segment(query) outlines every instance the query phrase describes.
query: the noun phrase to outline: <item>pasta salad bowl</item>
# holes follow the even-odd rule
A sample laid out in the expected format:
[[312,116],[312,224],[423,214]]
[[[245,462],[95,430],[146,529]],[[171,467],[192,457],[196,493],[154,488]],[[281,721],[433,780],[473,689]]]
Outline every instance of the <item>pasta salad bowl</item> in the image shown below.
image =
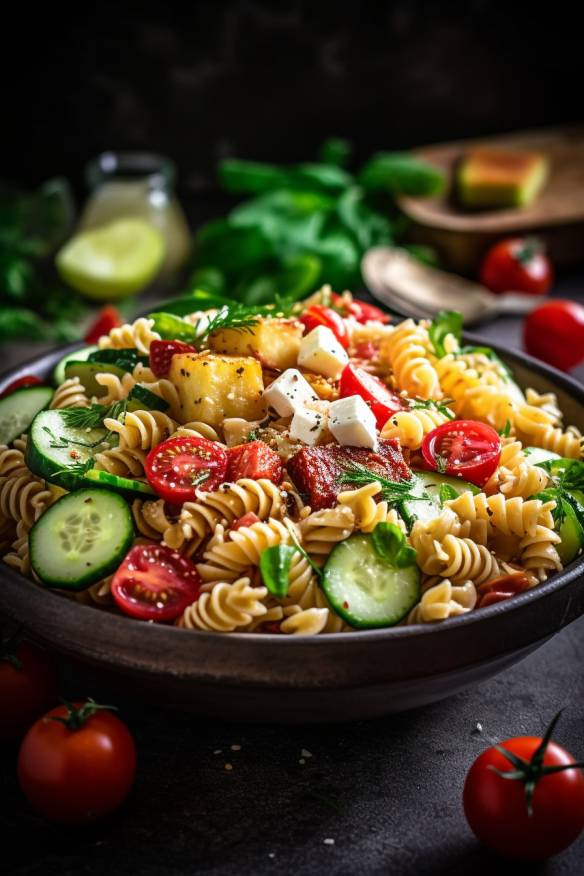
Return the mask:
[[[445,698],[502,670],[519,661],[584,612],[584,559],[581,555],[543,582],[511,598],[434,623],[400,624],[386,628],[310,636],[247,632],[225,635],[160,623],[149,623],[62,596],[21,575],[16,568],[0,563],[0,611],[22,625],[32,636],[57,651],[97,669],[110,682],[148,700],[210,716],[235,720],[295,722],[351,721],[409,709]],[[567,422],[584,428],[584,390],[575,380],[523,354],[489,344],[513,372],[516,381],[541,393],[554,392]],[[6,373],[0,381],[0,389],[27,374],[48,382],[56,365],[73,346],[38,357]],[[463,338],[468,345],[484,346],[480,337],[469,335]]]

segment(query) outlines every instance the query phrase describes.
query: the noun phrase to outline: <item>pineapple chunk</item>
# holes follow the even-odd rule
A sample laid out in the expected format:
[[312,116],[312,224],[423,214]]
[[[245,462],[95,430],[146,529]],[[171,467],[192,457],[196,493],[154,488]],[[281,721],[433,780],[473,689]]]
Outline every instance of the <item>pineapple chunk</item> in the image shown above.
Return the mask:
[[197,420],[216,426],[221,425],[225,417],[239,417],[249,420],[263,419],[266,411],[263,395],[263,381],[261,365],[258,360],[251,357],[188,353],[172,356],[169,378],[178,390],[180,404],[177,413],[181,423]]
[[296,366],[303,328],[299,322],[275,318],[277,319],[262,319],[248,330],[223,329],[214,333],[209,338],[209,348],[218,353],[242,356],[253,356],[266,368],[282,371]]

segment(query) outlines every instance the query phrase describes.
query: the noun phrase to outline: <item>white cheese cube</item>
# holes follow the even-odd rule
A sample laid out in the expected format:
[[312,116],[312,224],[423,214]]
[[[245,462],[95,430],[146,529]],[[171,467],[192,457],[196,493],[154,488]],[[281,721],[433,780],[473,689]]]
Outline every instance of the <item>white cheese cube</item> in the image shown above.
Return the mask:
[[329,429],[339,444],[347,446],[365,447],[375,449],[377,445],[376,419],[372,411],[360,396],[351,396],[332,402],[329,411]]
[[298,364],[310,370],[328,377],[337,378],[350,359],[348,355],[331,330],[325,326],[318,326],[302,338],[298,358]]
[[285,371],[264,390],[263,397],[268,406],[274,409],[282,417],[293,415],[298,408],[303,406],[305,402],[317,401],[318,397],[310,385],[299,371],[291,368]]
[[297,409],[293,417],[290,427],[289,433],[292,440],[296,440],[310,446],[316,445],[328,428],[328,417],[325,413],[303,407]]

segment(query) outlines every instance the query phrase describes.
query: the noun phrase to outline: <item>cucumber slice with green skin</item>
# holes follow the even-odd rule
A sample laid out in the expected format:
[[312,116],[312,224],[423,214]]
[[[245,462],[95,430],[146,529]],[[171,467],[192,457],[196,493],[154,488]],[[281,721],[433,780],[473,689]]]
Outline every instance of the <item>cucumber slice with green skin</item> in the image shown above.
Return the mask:
[[325,567],[322,586],[334,610],[352,626],[361,629],[390,627],[401,621],[418,601],[421,594],[421,573],[416,564],[400,569],[395,569],[379,557],[374,548],[371,535],[362,533],[353,535],[336,546],[330,555]]
[[98,348],[94,345],[92,345],[69,353],[60,360],[53,371],[53,381],[56,386],[58,386],[63,383],[66,378],[65,375],[65,368],[68,362],[73,361],[86,361]]
[[100,349],[94,347],[94,351],[88,356],[88,361],[115,364],[119,361],[130,362],[134,365],[141,363],[145,365],[149,365],[149,356],[141,354],[134,348]]
[[106,440],[109,433],[104,429],[71,428],[66,422],[66,412],[61,410],[46,410],[37,415],[33,421],[27,445],[25,457],[28,467],[36,474],[49,482],[70,490],[78,489],[80,485],[80,476],[79,469],[101,449],[110,447]]
[[571,562],[581,553],[584,548],[584,529],[571,503],[565,500],[561,500],[564,519],[559,529],[558,533],[561,538],[561,543],[556,546],[561,562],[565,566]]
[[531,465],[540,465],[543,463],[561,458],[558,454],[541,448],[533,447],[526,447],[523,452],[526,454],[527,460]]
[[88,486],[90,485],[96,488],[103,488],[117,492],[129,498],[135,498],[156,496],[154,489],[147,483],[140,481],[115,475],[108,472],[95,469],[90,469],[83,475],[83,483]]
[[98,399],[108,393],[107,387],[101,385],[95,380],[96,374],[105,372],[115,374],[121,379],[131,368],[122,367],[108,362],[99,362],[72,360],[65,364],[65,375],[66,379],[78,377],[86,392],[90,396],[96,396]]
[[128,411],[148,409],[146,410],[156,410],[164,412],[169,409],[169,404],[162,398],[139,384],[136,384],[129,393],[128,398]]
[[0,444],[9,444],[15,439],[28,430],[37,414],[49,405],[54,393],[51,388],[42,386],[24,387],[13,392],[0,401]]
[[131,511],[125,500],[117,494],[103,490],[86,489],[66,495],[48,508],[31,529],[29,540],[31,566],[46,586],[78,591],[84,589],[115,571],[131,546],[134,535]]
[[417,519],[425,522],[435,518],[441,514],[444,509],[440,501],[440,489],[444,484],[457,494],[470,490],[474,494],[479,493],[479,488],[465,480],[434,472],[419,470],[413,472],[415,484],[411,491],[413,495],[424,497],[419,500],[403,500],[396,506],[409,531]]

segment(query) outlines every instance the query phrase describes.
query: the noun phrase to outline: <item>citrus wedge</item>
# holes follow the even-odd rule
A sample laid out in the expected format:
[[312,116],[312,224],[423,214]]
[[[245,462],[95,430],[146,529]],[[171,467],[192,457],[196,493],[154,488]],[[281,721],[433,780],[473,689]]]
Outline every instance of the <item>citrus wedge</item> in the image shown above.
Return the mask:
[[71,286],[86,296],[100,301],[122,298],[144,289],[158,272],[164,256],[165,246],[161,234],[147,221],[136,217],[117,220],[101,227],[76,233],[62,248],[56,256],[56,266],[62,278]]

